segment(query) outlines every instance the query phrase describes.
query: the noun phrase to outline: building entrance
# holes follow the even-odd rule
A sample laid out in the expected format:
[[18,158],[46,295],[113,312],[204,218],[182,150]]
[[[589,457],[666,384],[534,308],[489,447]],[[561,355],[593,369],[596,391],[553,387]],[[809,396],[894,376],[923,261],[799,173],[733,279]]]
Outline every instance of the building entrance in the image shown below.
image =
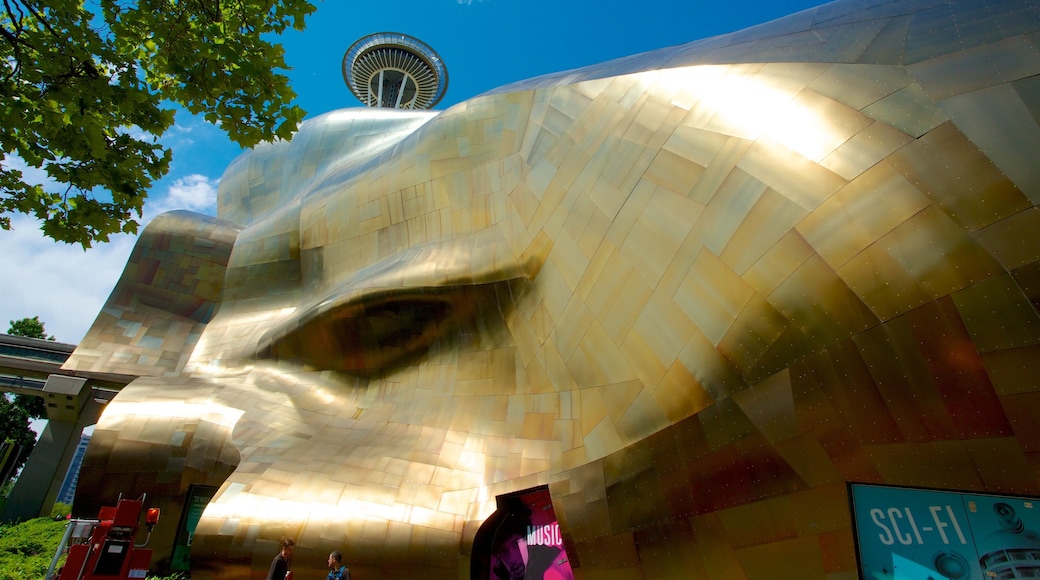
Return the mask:
[[482,524],[475,537],[471,576],[475,580],[573,580],[572,563],[566,550],[548,490],[545,486],[498,497],[498,509]]

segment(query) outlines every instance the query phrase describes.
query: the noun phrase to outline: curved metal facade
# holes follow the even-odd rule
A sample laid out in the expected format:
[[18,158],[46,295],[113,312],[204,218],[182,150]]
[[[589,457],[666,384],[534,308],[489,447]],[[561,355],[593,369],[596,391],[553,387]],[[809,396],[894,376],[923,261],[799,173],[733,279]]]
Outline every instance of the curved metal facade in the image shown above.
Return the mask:
[[[296,574],[321,574],[329,550],[341,550],[355,577],[466,578],[475,533],[502,494],[547,484],[575,572],[582,578],[853,578],[856,564],[846,487],[847,481],[1032,495],[1040,495],[1040,163],[1040,6],[1024,0],[838,1],[749,30],[513,85],[436,114],[372,110],[342,111],[309,120],[292,142],[258,148],[234,162],[220,184],[220,220],[178,214],[150,225],[109,303],[65,368],[141,374],[108,405],[85,458],[75,509],[84,514],[124,493],[146,493],[176,515],[190,484],[220,485],[192,544],[193,578],[259,578],[285,536],[296,537]],[[174,540],[157,528],[152,540],[158,554]]]

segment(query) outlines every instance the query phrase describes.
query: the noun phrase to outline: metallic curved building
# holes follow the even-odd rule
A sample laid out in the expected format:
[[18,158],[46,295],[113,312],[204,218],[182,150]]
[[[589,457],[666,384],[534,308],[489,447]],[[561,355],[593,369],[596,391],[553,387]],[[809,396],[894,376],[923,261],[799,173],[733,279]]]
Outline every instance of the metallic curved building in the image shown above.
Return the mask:
[[352,93],[366,106],[399,109],[431,109],[441,100],[446,92],[448,83],[448,72],[439,55],[429,46],[416,38],[398,33],[375,33],[362,38],[349,47],[343,58],[342,69],[345,82]]
[[[138,375],[107,407],[85,458],[74,511],[89,515],[124,491],[160,502],[167,522],[197,514],[189,561],[193,578],[261,578],[283,537],[296,538],[296,577],[320,577],[330,550],[341,550],[355,577],[494,578],[497,543],[484,533],[512,525],[507,501],[528,490],[546,489],[527,517],[551,506],[557,520],[527,539],[528,567],[540,542],[564,547],[550,563],[566,563],[577,578],[850,578],[860,573],[849,482],[983,494],[1040,496],[1040,49],[1040,7],[1035,2],[992,0],[841,0],[747,30],[505,87],[438,114],[371,109],[337,111],[305,122],[293,141],[262,146],[238,158],[220,181],[219,219],[183,212],[162,215],[146,229],[108,303],[65,367]],[[170,567],[184,541],[169,527],[154,531],[156,568]],[[880,527],[911,515],[894,507],[874,513],[881,540],[915,541],[907,528]],[[975,567],[970,556],[931,553],[923,564],[891,556],[895,566]],[[917,517],[919,536],[968,530],[934,505],[935,526]],[[886,563],[872,577],[894,577]],[[991,508],[972,512],[997,522]]]

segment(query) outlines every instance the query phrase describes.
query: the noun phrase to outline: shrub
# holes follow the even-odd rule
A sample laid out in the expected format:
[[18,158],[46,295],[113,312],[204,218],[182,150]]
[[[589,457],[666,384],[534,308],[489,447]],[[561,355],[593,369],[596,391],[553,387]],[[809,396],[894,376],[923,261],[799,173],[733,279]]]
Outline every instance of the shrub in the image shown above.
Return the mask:
[[53,505],[50,515],[54,520],[65,520],[70,515],[72,505],[58,502]]
[[[63,516],[69,510],[66,504],[56,504],[50,518],[37,518],[13,525],[0,525],[0,580],[33,580],[43,578],[65,531],[66,521]],[[190,580],[190,575],[183,573],[175,573],[168,576],[149,576],[149,580]]]
[[52,518],[37,518],[17,524],[0,526],[0,580],[20,580],[36,578],[43,578],[64,532],[65,520],[57,521]]

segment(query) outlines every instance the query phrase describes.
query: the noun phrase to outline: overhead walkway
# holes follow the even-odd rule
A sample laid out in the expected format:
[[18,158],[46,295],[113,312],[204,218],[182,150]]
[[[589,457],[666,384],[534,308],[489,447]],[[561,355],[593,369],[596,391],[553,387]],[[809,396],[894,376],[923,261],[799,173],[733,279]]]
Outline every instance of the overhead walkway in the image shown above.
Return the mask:
[[107,402],[124,386],[136,377],[116,374],[68,371],[61,370],[61,366],[71,355],[77,345],[45,340],[0,334],[0,389],[7,393],[35,395],[45,397],[44,388],[47,379],[52,375],[58,375],[86,379],[97,397]]

